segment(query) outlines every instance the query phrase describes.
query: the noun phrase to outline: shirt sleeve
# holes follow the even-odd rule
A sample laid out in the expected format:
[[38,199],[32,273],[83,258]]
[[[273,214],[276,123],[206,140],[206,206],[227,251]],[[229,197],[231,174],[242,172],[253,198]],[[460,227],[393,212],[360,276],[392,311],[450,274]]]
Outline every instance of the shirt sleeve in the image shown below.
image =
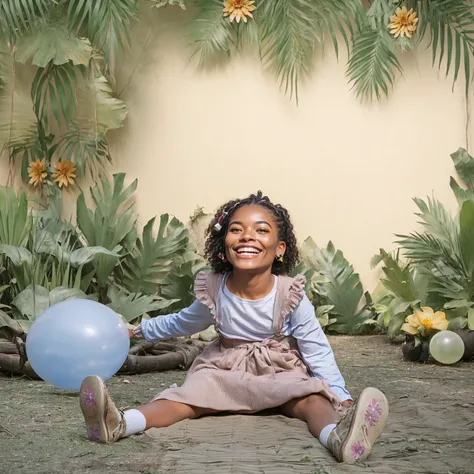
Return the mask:
[[325,381],[330,387],[333,392],[343,401],[353,399],[345,387],[345,382],[336,363],[333,351],[321,326],[316,317],[313,305],[305,294],[302,300],[290,317],[290,333],[296,338],[299,350],[304,360],[311,370],[313,376]]
[[139,329],[144,338],[150,341],[168,339],[174,337],[190,335],[197,333],[207,328],[214,323],[213,318],[208,308],[197,300],[192,303],[192,305],[178,312],[162,316],[158,316],[148,320],[143,318]]

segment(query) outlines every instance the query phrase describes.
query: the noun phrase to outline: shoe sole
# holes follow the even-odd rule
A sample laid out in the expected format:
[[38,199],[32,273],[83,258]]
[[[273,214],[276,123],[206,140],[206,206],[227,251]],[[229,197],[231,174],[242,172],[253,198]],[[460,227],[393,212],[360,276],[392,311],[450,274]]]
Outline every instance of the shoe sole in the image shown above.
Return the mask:
[[388,419],[389,411],[389,406],[388,401],[384,394],[375,388],[366,388],[361,394],[356,404],[350,429],[341,447],[341,453],[342,461],[349,464],[365,460],[370,454],[373,445],[382,432]]
[[89,440],[98,442],[109,443],[105,417],[106,393],[106,387],[100,377],[96,376],[88,376],[83,381],[80,388],[80,405],[85,421]]

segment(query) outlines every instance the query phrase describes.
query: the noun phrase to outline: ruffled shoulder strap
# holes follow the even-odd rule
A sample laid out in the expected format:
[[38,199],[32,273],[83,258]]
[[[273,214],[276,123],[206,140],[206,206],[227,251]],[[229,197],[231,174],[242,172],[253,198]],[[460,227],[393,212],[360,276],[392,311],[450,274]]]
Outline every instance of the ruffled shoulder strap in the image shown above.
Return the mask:
[[295,277],[279,276],[275,300],[273,320],[274,322],[274,331],[276,336],[281,336],[281,333],[285,319],[298,305],[303,297],[305,292],[306,279],[304,275],[298,275]]
[[197,300],[209,308],[211,314],[216,321],[216,304],[218,292],[224,275],[222,274],[211,272],[206,272],[199,272],[195,279],[194,286],[194,292]]

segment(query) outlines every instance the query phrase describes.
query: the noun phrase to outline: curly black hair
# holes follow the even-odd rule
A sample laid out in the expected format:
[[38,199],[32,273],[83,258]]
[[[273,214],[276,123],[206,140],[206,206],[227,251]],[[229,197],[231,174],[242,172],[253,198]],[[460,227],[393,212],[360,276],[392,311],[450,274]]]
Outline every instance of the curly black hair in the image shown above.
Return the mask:
[[279,204],[273,204],[268,197],[264,196],[260,190],[257,194],[251,194],[248,198],[231,200],[220,207],[217,211],[206,232],[205,255],[214,272],[221,273],[232,270],[232,266],[228,261],[224,263],[222,259],[218,255],[225,255],[225,238],[230,220],[233,213],[239,208],[247,205],[256,204],[266,208],[271,211],[279,229],[279,240],[286,242],[286,250],[284,255],[283,262],[274,261],[272,267],[272,273],[276,275],[288,274],[293,270],[299,259],[299,255],[297,246],[297,242],[292,223],[288,212],[284,207]]

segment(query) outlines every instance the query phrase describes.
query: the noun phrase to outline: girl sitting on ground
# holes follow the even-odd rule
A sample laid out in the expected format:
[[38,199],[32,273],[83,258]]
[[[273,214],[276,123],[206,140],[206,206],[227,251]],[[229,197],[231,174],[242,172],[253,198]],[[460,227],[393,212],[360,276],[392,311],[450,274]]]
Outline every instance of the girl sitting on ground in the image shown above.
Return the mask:
[[352,463],[366,459],[385,425],[390,411],[386,397],[376,388],[366,388],[354,405],[336,363],[333,352],[315,314],[314,308],[304,292],[305,279],[301,276],[288,277],[298,260],[298,252],[292,224],[287,210],[278,204],[274,204],[260,193],[244,199],[232,200],[221,206],[208,228],[205,254],[212,269],[212,273],[199,273],[195,282],[196,301],[189,307],[174,314],[144,320],[131,333],[131,337],[143,337],[150,341],[195,334],[214,324],[220,337],[205,348],[192,365],[182,386],[164,390],[151,402],[140,407],[122,412],[115,407],[102,380],[96,376],[87,377],[81,385],[80,402],[90,440],[110,443],[153,427],[166,427],[185,419],[193,419],[221,412],[253,414],[269,408],[277,408],[282,414],[305,421],[310,432],[341,462]]

